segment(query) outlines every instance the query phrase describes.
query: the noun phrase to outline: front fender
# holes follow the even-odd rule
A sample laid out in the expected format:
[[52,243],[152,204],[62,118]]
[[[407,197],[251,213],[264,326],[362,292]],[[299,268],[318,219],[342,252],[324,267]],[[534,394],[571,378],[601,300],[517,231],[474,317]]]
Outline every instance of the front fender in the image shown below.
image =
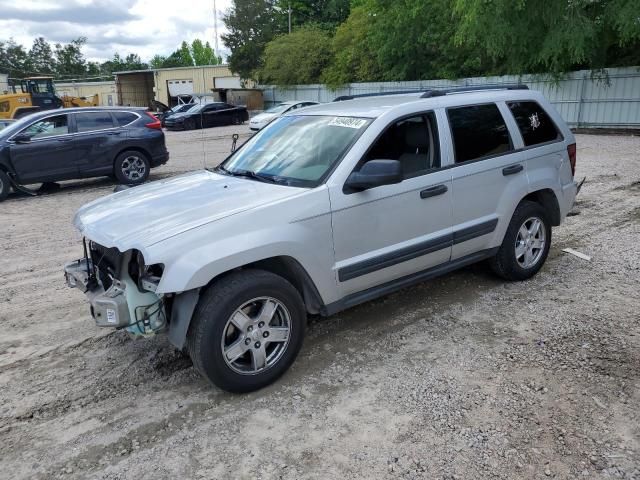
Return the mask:
[[[334,260],[331,233],[331,216],[327,213],[315,217],[286,224],[275,224],[271,226],[247,231],[237,227],[242,225],[225,224],[213,229],[202,228],[176,237],[161,247],[166,251],[172,253],[172,259],[164,262],[165,268],[156,293],[162,294],[182,292],[202,287],[221,274],[245,265],[269,258],[284,256],[293,258],[303,267],[315,285],[325,305],[335,300],[337,295],[335,277],[333,270]],[[237,231],[236,235],[225,235],[224,231]],[[161,259],[163,255],[155,251],[153,257]],[[232,223],[240,223],[239,219]]]

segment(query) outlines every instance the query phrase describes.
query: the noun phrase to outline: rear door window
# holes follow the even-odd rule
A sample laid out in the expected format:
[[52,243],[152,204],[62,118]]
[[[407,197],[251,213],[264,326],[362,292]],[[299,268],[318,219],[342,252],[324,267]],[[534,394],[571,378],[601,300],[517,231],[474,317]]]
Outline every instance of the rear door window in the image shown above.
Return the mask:
[[128,112],[112,112],[112,114],[115,119],[117,126],[124,126],[130,124],[138,118],[135,114]]
[[455,163],[458,163],[486,158],[512,151],[513,147],[506,124],[496,104],[476,105],[450,108],[447,110],[453,141],[455,156]]
[[103,130],[114,127],[113,121],[110,112],[107,111],[103,112],[94,112],[76,113],[75,116],[77,132],[86,132]]
[[531,146],[563,139],[556,126],[544,109],[536,102],[532,101],[524,101],[522,102],[513,102],[507,103],[514,117],[522,135],[525,146]]

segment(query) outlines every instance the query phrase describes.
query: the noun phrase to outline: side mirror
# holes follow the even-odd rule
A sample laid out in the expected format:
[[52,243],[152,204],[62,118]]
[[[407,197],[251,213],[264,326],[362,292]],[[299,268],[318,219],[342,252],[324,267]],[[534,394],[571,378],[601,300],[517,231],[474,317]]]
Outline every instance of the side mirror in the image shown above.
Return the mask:
[[345,183],[345,187],[353,191],[361,191],[379,186],[400,183],[403,179],[402,168],[401,163],[397,160],[381,160],[371,160],[367,162],[361,167],[360,171],[352,172]]
[[15,136],[14,136],[12,140],[16,143],[20,144],[29,143],[31,139],[31,136],[25,133],[21,133]]

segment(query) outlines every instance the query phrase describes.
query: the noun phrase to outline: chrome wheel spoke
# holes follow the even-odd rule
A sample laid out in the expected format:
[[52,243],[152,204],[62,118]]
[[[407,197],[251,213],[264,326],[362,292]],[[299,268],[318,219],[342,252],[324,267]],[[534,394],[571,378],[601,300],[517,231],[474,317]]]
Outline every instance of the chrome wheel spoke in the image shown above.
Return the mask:
[[275,313],[277,308],[277,304],[273,301],[268,300],[264,302],[257,319],[260,322],[264,322],[265,325],[269,325]]
[[526,221],[520,228],[518,234],[518,238],[524,240],[528,237],[529,233],[529,231],[526,226]]
[[535,249],[543,249],[544,247],[544,241],[539,239],[534,239],[532,243],[532,248]]
[[525,265],[528,266],[531,264],[533,257],[532,249],[528,248],[525,250],[524,261]]
[[245,343],[244,339],[240,337],[240,339],[230,346],[225,349],[224,354],[228,361],[233,362],[245,354],[249,347]]
[[231,316],[231,323],[241,331],[244,332],[247,328],[253,322],[242,310],[238,310]]
[[526,247],[523,242],[517,246],[516,247],[515,254],[517,259],[519,259],[524,255],[526,251]]
[[286,342],[289,337],[289,327],[273,327],[269,329],[269,335],[266,340],[270,343],[281,342]]
[[251,351],[252,362],[252,366],[254,370],[259,370],[265,367],[267,358],[265,348],[266,347],[262,346],[259,348],[252,348]]

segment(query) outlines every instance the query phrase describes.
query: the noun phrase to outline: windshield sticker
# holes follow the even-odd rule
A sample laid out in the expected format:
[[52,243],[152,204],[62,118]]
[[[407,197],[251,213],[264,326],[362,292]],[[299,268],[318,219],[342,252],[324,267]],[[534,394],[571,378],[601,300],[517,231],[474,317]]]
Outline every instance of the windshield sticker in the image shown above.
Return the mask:
[[337,126],[358,129],[362,128],[367,122],[367,120],[358,118],[344,117],[334,117],[328,125],[331,126]]

